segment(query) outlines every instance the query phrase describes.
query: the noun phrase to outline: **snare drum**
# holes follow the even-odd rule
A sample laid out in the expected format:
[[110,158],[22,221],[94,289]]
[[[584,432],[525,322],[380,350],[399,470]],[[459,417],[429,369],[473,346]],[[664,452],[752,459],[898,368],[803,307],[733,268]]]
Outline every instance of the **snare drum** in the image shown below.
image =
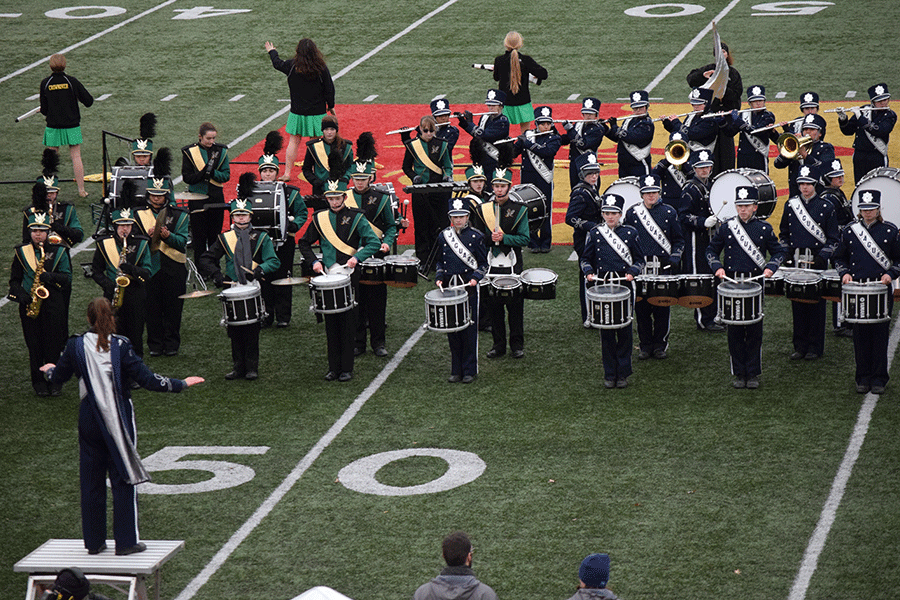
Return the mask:
[[718,302],[717,321],[730,325],[749,325],[761,321],[763,317],[762,308],[763,295],[762,288],[757,282],[747,281],[732,282],[726,281],[719,284],[717,291]]
[[588,311],[588,317],[591,327],[601,329],[618,329],[630,326],[632,319],[631,291],[628,287],[612,284],[605,284],[585,288],[585,293]]
[[490,288],[488,288],[489,295],[499,302],[505,304],[513,300],[521,298],[524,292],[521,281],[517,276],[499,276],[492,278]]
[[890,287],[878,282],[863,283],[849,282],[842,285],[842,293],[841,308],[843,316],[843,320],[849,323],[872,324],[890,321],[889,302]]
[[270,182],[256,181],[253,190],[248,198],[253,209],[251,223],[254,228],[264,231],[272,238],[274,244],[279,245],[285,240],[287,233],[287,219],[284,187],[282,182]]
[[747,168],[738,168],[720,173],[713,180],[709,196],[709,201],[712,212],[718,216],[719,221],[724,221],[731,217],[737,216],[737,211],[734,203],[736,188],[743,186],[749,186],[757,189],[759,197],[756,216],[763,219],[771,215],[777,203],[777,196],[776,187],[771,178],[763,171]]
[[784,287],[785,297],[795,302],[814,304],[818,303],[821,299],[822,281],[822,274],[805,271],[787,271],[784,276]]
[[426,312],[426,328],[433,331],[452,333],[466,329],[471,323],[470,306],[468,300],[468,293],[460,289],[446,290],[434,289],[425,294]]
[[823,299],[835,302],[841,302],[841,292],[842,288],[841,279],[836,269],[824,270],[822,274],[822,288],[821,295]]
[[782,271],[776,271],[772,276],[764,279],[764,293],[768,296],[784,296],[784,275]]
[[547,300],[556,298],[556,285],[558,277],[556,273],[549,269],[541,268],[533,268],[523,271],[520,277],[524,288],[524,294],[526,299],[537,300]]
[[384,283],[386,264],[384,260],[371,257],[360,264],[360,283],[367,285],[378,285]]
[[233,286],[222,291],[219,296],[223,303],[223,323],[231,326],[251,324],[258,322],[262,319],[265,312],[264,304],[259,284],[245,285]]
[[673,306],[679,303],[680,277],[671,275],[640,275],[636,279],[638,294],[649,303],[655,306],[668,307]]
[[686,274],[680,276],[680,296],[677,302],[682,306],[688,308],[701,308],[711,305],[713,301],[716,285],[715,277],[711,274]]
[[640,190],[639,178],[635,176],[628,176],[617,180],[604,191],[604,194],[612,193],[622,196],[625,201],[622,210],[623,216],[630,207],[640,204],[642,201]]
[[418,258],[398,255],[389,255],[384,259],[386,263],[386,267],[384,279],[385,284],[394,287],[406,288],[415,286],[418,282],[418,268],[420,261]]
[[533,232],[539,229],[548,217],[547,200],[543,192],[533,184],[527,183],[514,186],[509,192],[509,200],[522,205],[526,207],[530,230]]
[[350,276],[337,274],[315,276],[309,281],[310,294],[313,301],[311,308],[314,312],[322,314],[334,314],[349,311],[356,305]]

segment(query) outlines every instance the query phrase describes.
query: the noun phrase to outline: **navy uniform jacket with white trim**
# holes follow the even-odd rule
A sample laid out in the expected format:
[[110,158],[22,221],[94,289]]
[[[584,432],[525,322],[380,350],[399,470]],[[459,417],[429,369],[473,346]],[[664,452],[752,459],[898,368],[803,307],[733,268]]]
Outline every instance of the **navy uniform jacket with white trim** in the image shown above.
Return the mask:
[[608,127],[604,124],[597,121],[587,121],[580,123],[575,123],[572,128],[561,135],[560,140],[560,145],[569,145],[569,158],[570,162],[575,160],[579,156],[588,152],[596,151],[602,142],[608,131]]
[[849,136],[855,135],[853,146],[856,152],[861,152],[882,154],[873,144],[866,134],[866,132],[888,145],[890,134],[897,122],[897,114],[891,109],[870,112],[871,119],[864,116],[857,117],[851,112],[846,120],[839,120],[839,127],[842,133]]
[[628,264],[609,244],[598,229],[608,227],[604,222],[589,231],[586,238],[584,251],[579,262],[582,272],[585,276],[592,273],[601,278],[608,273],[629,273],[633,276],[639,275],[644,268],[644,251],[640,243],[638,231],[633,227],[621,224],[612,231],[628,246],[633,263]]
[[797,215],[791,208],[790,203],[785,204],[780,225],[779,236],[790,252],[797,249],[810,249],[823,259],[828,260],[831,256],[838,241],[839,234],[837,221],[833,204],[817,194],[804,202],[801,197],[795,197],[805,204],[807,210],[814,221],[819,225],[826,237],[825,242],[820,242],[803,226]]
[[[762,274],[763,270],[753,261],[740,244],[729,226],[729,222],[740,217],[735,216],[727,220],[718,227],[706,250],[706,257],[713,273],[723,267],[727,273],[738,273],[746,275],[755,276]],[[775,273],[786,257],[787,250],[786,246],[778,240],[771,225],[766,221],[754,216],[746,223],[740,222],[753,243],[760,251],[765,258],[767,251],[770,257],[765,267]],[[724,248],[724,257],[720,261],[720,255]]]
[[841,189],[828,186],[818,195],[823,199],[829,201],[834,207],[834,212],[839,229],[853,221],[854,217],[851,204],[844,193]]
[[[849,226],[842,228],[839,243],[833,257],[835,267],[841,277],[849,273],[855,281],[870,279],[877,279],[886,273],[895,281],[900,275],[900,239],[897,228],[894,224],[884,221],[875,221],[867,228],[867,232],[892,263],[889,269],[884,269],[869,253]],[[861,225],[865,227],[864,221],[859,221]]]
[[477,125],[467,120],[460,120],[460,126],[473,137],[478,137],[487,142],[492,143],[509,137],[509,128],[510,124],[508,118],[501,113],[497,114],[483,115],[480,119]]
[[[651,174],[655,174],[659,177],[661,184],[661,201],[673,207],[679,213],[688,206],[682,206],[682,195],[684,187],[687,183],[693,179],[693,168],[686,162],[678,167],[673,166],[666,158],[662,158],[651,170]],[[684,184],[681,183],[672,172],[673,170],[681,174],[683,178]]]
[[[775,115],[770,111],[766,109],[739,115],[740,119],[736,122],[728,118],[731,122],[724,127],[729,135],[739,134],[739,139],[737,153],[739,157],[743,156],[749,158],[763,157],[768,162],[768,149],[770,142],[777,141],[779,134],[773,129],[753,134],[749,133],[756,129],[769,126],[775,124]],[[748,136],[755,138],[765,146],[767,150],[764,156],[748,139]]]
[[457,143],[460,133],[458,128],[448,122],[443,125],[437,125],[434,137],[447,143],[448,151],[451,155],[454,148]]
[[[823,175],[822,169],[828,167],[835,159],[835,153],[833,145],[819,141],[813,143],[809,148],[807,158],[800,158],[799,153],[796,159],[787,159],[780,155],[775,160],[773,164],[777,168],[788,168],[788,173],[790,192],[792,196],[798,194],[796,180],[802,166],[809,166],[812,171],[811,176],[818,181]],[[821,191],[821,186],[817,184],[817,191]]]
[[617,160],[620,172],[625,171],[630,171],[638,165],[645,165],[648,172],[650,168],[650,155],[645,159],[640,161],[634,158],[624,145],[629,144],[642,148],[652,143],[655,130],[655,126],[648,114],[627,116],[623,119],[620,124],[612,128],[607,132],[606,137],[617,143]]
[[636,212],[638,206],[643,206],[643,203],[628,209],[625,216],[624,223],[635,228],[638,232],[639,242],[644,251],[645,257],[654,257],[669,258],[672,264],[679,264],[684,249],[685,243],[677,213],[674,209],[658,200],[648,211],[651,217],[657,224],[662,232],[671,244],[671,252],[667,253],[659,244],[646,230],[642,224]]
[[477,268],[473,269],[459,258],[446,241],[442,232],[438,239],[440,246],[440,253],[437,260],[435,280],[440,282],[445,286],[450,285],[450,280],[453,275],[458,275],[464,284],[473,279],[480,281],[486,273],[488,268],[487,261],[487,252],[483,233],[467,225],[457,235],[463,245],[471,252],[477,263]]
[[679,213],[679,219],[683,227],[683,233],[695,232],[705,234],[707,230],[705,223],[707,217],[713,215],[709,199],[712,178],[708,178],[705,183],[694,176],[685,186],[682,192],[681,204],[684,208]]
[[515,156],[522,155],[522,176],[523,182],[538,182],[543,185],[552,185],[543,180],[532,162],[532,156],[525,150],[530,150],[552,173],[554,166],[554,158],[561,146],[561,137],[554,128],[549,133],[538,136],[529,141],[525,136],[518,137],[515,142]]
[[573,188],[565,217],[565,223],[573,228],[573,244],[576,252],[580,257],[583,252],[586,237],[590,230],[603,221],[600,209],[600,199],[596,189],[582,181]]
[[688,115],[683,124],[680,119],[666,120],[662,121],[664,128],[671,133],[680,133],[684,141],[690,145],[699,144],[710,150],[717,137],[720,128],[724,122],[723,117],[701,118],[706,113],[699,113],[692,115]]

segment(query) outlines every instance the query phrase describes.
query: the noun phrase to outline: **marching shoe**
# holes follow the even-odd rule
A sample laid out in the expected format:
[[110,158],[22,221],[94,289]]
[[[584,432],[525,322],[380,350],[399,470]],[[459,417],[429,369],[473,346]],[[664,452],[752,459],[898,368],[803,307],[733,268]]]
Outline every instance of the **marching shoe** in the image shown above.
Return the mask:
[[471,383],[475,380],[476,376],[472,375],[465,375],[462,379],[462,383],[466,384],[470,384]]
[[133,546],[128,547],[119,549],[120,548],[116,548],[115,555],[128,555],[145,551],[148,547],[143,542],[139,542]]
[[805,354],[801,352],[797,351],[795,351],[789,356],[790,360],[799,360],[804,358]]
[[808,352],[804,357],[805,360],[815,360],[821,357],[819,356],[821,355],[814,353],[816,352]]
[[758,389],[760,384],[759,381],[758,377],[751,377],[747,379],[746,383],[746,387],[749,389]]
[[616,381],[616,387],[619,388],[625,388],[628,386],[628,382],[627,378],[621,378]]
[[88,554],[91,555],[95,555],[100,553],[106,550],[107,546],[104,542],[103,544],[97,548],[93,550],[88,550]]
[[644,350],[640,350],[638,355],[638,359],[641,360],[646,360],[651,358],[651,353],[648,351]]
[[239,372],[235,370],[232,370],[232,371],[226,374],[225,377],[226,380],[234,380],[245,377],[244,376],[244,374]]
[[258,377],[258,372],[254,371],[248,371],[244,376],[246,380],[256,380]]
[[382,346],[375,348],[373,352],[374,352],[375,356],[379,357],[383,357],[388,356],[388,351]]
[[452,375],[446,380],[450,383],[459,383],[462,379],[462,377],[458,375]]
[[288,321],[279,321],[277,322],[276,323],[276,327],[279,328],[286,328],[290,325]]
[[489,358],[496,358],[501,357],[505,355],[505,351],[501,352],[495,349],[491,349],[487,354],[486,356]]
[[346,382],[351,380],[353,376],[352,372],[343,372],[338,376],[338,381],[342,382]]
[[336,372],[334,371],[329,371],[325,374],[324,379],[327,381],[332,381],[336,380],[338,376]]
[[871,388],[871,392],[874,394],[880,395],[885,393],[885,387],[880,385],[872,385]]
[[704,327],[705,331],[715,333],[719,333],[725,331],[725,327],[723,325],[716,323],[711,323]]
[[516,359],[523,358],[525,354],[524,350],[520,349],[516,349],[518,350],[513,350],[511,353],[511,357]]
[[654,350],[653,354],[654,358],[660,359],[664,359],[667,358],[667,351],[663,349],[656,349],[658,350]]
[[857,393],[864,394],[870,391],[870,386],[866,384],[858,384],[857,383],[856,388]]
[[742,378],[735,378],[732,384],[733,388],[738,389],[743,389],[747,387],[747,381]]
[[361,348],[355,347],[353,353],[354,357],[358,357],[366,352],[366,348]]
[[604,385],[607,389],[611,389],[616,387],[616,381],[611,379],[604,379]]

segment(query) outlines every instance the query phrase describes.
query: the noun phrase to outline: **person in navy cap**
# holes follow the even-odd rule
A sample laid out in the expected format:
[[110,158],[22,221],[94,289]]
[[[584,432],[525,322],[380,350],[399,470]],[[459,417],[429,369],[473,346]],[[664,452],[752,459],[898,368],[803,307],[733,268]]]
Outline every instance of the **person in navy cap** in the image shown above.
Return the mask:
[[821,141],[825,126],[825,119],[818,114],[808,114],[801,123],[801,139],[809,137],[809,141],[802,140],[806,143],[800,143],[796,156],[788,159],[782,152],[775,160],[773,165],[777,168],[788,168],[789,191],[791,196],[799,196],[799,189],[797,185],[797,178],[803,166],[808,166],[816,182],[817,191],[823,190],[820,180],[820,169],[830,164],[835,158],[834,146],[829,143]]
[[571,122],[567,120],[563,123],[564,132],[561,138],[561,144],[569,146],[569,167],[570,188],[574,188],[581,179],[579,168],[576,164],[578,158],[587,154],[595,154],[608,130],[607,125],[598,119],[601,101],[593,97],[587,97],[582,100],[581,115],[582,117],[580,121]]
[[689,95],[689,98],[693,112],[685,117],[684,122],[672,115],[663,118],[663,125],[668,132],[679,132],[692,150],[705,150],[709,151],[713,161],[712,175],[720,172],[715,163],[717,138],[720,128],[726,125],[725,117],[701,118],[709,112],[709,108],[713,100],[713,90],[706,88],[694,88]]
[[[685,185],[693,178],[693,168],[689,160],[678,161],[675,156],[671,156],[667,150],[666,155],[658,161],[650,173],[659,178],[661,187],[661,201],[679,212],[688,207],[682,204],[682,196]],[[677,141],[683,142],[683,136],[677,132],[670,135],[670,143]]]
[[[636,228],[620,223],[625,199],[617,194],[606,194],[600,199],[603,222],[590,230],[587,235],[583,253],[579,263],[583,274],[588,283],[610,279],[614,281],[624,280],[626,286],[632,289],[633,300],[633,280],[644,268],[644,253]],[[633,331],[630,323],[624,327],[612,329],[601,329],[602,357],[604,372],[604,387],[609,388],[625,388],[628,384],[628,378],[632,373],[632,361]]]
[[649,115],[649,93],[644,90],[637,90],[630,93],[630,106],[633,115],[624,118],[620,126],[615,116],[609,120],[607,137],[617,144],[618,174],[620,178],[630,176],[640,176],[649,174],[651,168],[650,153],[655,129],[655,125]]
[[[845,181],[845,174],[840,160],[836,159],[826,168],[828,169],[822,177],[825,187],[819,196],[824,200],[829,201],[834,207],[834,213],[839,232],[854,219],[851,203],[841,188]],[[852,325],[841,321],[840,312],[840,302],[832,302],[832,317],[834,334],[839,337],[852,337]],[[833,258],[830,265],[834,267]]]
[[[718,227],[706,251],[707,262],[717,278],[722,279],[728,277],[738,280],[750,279],[762,275],[767,278],[772,276],[782,263],[786,254],[786,248],[777,238],[770,224],[755,216],[758,203],[758,190],[751,186],[738,186],[735,191],[735,203],[738,215],[729,219]],[[728,325],[728,343],[731,360],[731,371],[734,378],[733,387],[739,389],[755,389],[759,387],[759,378],[761,374],[761,355],[763,324],[761,318],[758,322],[746,325]],[[769,261],[764,260],[767,252],[770,257]],[[724,249],[724,259],[719,259]]]
[[[838,227],[833,204],[816,193],[816,179],[809,171],[809,167],[802,167],[797,180],[799,195],[790,198],[785,205],[780,224],[779,238],[788,250],[788,256],[796,268],[824,270],[838,240]],[[826,300],[820,299],[815,303],[791,301],[793,320],[793,352],[790,356],[791,360],[807,359],[812,360],[821,357],[824,351],[826,312]]]
[[874,168],[889,166],[888,147],[890,135],[897,121],[897,114],[889,108],[890,95],[886,83],[879,83],[868,88],[871,106],[847,110],[838,108],[839,128],[844,135],[855,136],[853,144],[854,152],[853,157],[854,183],[858,184],[863,177]]
[[435,137],[440,140],[447,142],[448,149],[451,154],[459,138],[459,129],[450,122],[451,111],[449,102],[443,98],[437,98],[431,101],[430,106],[431,114],[435,121],[436,127]]
[[544,196],[546,216],[538,228],[531,232],[531,239],[528,245],[532,253],[550,253],[552,238],[552,215],[554,158],[561,145],[561,139],[553,124],[551,106],[539,106],[534,111],[535,129],[527,131],[517,138],[514,146],[516,155],[522,154],[521,183],[534,185]]
[[[681,204],[684,208],[678,213],[686,243],[683,258],[682,273],[691,274],[710,274],[709,268],[705,256],[705,251],[710,239],[710,230],[718,225],[717,215],[713,214],[709,200],[711,185],[710,175],[713,165],[713,159],[710,151],[703,149],[692,153],[689,161],[692,165],[694,176],[685,186],[682,195]],[[724,327],[715,321],[716,310],[714,293],[712,303],[705,307],[695,309],[695,319],[698,329],[716,333],[724,331]]]
[[610,558],[608,554],[602,553],[592,553],[583,560],[579,568],[578,575],[579,583],[575,594],[568,600],[617,600],[617,596],[607,588],[610,575]]
[[483,234],[469,225],[469,204],[460,198],[454,198],[448,213],[452,225],[443,231],[438,241],[439,247],[436,271],[436,283],[439,289],[456,285],[465,285],[473,322],[463,330],[447,334],[451,353],[451,374],[447,382],[454,383],[458,382],[471,383],[478,374],[477,342],[479,305],[479,282],[487,272],[487,253]]
[[493,172],[497,168],[499,156],[499,149],[493,144],[500,140],[508,138],[510,123],[508,119],[503,113],[503,109],[506,97],[505,93],[496,89],[492,89],[487,92],[485,103],[487,110],[486,114],[481,115],[476,124],[472,113],[468,110],[463,113],[456,113],[459,120],[460,127],[472,136],[483,148],[485,155],[482,165],[487,173]]
[[[881,218],[881,192],[877,190],[865,190],[858,196],[859,220],[842,230],[840,240],[833,260],[844,285],[850,282],[879,282],[889,287],[900,274],[900,240],[897,227]],[[888,380],[888,341],[893,301],[891,289],[887,287],[887,320],[875,323],[854,323],[853,333],[856,367],[855,379],[857,392],[883,394]]]
[[[644,249],[645,275],[672,275],[676,273],[680,264],[685,244],[676,210],[660,201],[660,180],[653,174],[642,177],[641,184],[642,203],[629,208],[625,216],[625,224],[634,227],[638,233],[640,245]],[[645,299],[636,303],[635,310],[640,346],[638,358],[643,361],[652,357],[659,359],[666,359],[670,326],[670,307],[653,305]]]
[[769,151],[770,143],[777,140],[778,134],[772,129],[755,133],[750,133],[757,129],[770,126],[775,123],[775,115],[766,109],[765,86],[755,85],[747,88],[747,96],[750,110],[740,113],[733,112],[731,122],[728,126],[733,133],[739,134],[739,138],[736,163],[738,168],[750,168],[759,170],[765,173],[769,173]]
[[[808,91],[800,95],[799,102],[801,113],[800,117],[804,117],[810,114],[819,114],[819,96],[816,92]],[[802,120],[798,118],[795,122],[788,124],[783,128],[784,132],[789,132],[797,135],[801,135],[802,125]]]
[[[581,155],[576,161],[581,180],[572,189],[569,203],[565,217],[565,223],[573,228],[573,246],[580,263],[584,250],[587,234],[602,221],[600,206],[600,197],[598,193],[598,184],[600,176],[600,167],[594,154],[590,153]],[[579,286],[579,294],[581,309],[581,321],[586,329],[591,327],[588,317],[585,295],[585,286],[582,282]],[[579,276],[582,270],[579,263]]]

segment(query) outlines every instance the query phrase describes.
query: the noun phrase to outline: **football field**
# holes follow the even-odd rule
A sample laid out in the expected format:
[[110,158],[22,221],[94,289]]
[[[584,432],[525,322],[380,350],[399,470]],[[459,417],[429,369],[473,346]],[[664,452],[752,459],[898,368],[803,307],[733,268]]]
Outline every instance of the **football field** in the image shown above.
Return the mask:
[[[448,385],[449,352],[444,334],[423,331],[425,280],[410,289],[388,288],[388,357],[358,356],[351,383],[326,383],[325,331],[309,310],[306,286],[296,287],[290,328],[262,330],[260,380],[228,382],[230,349],[216,296],[186,301],[180,355],[146,359],[151,369],[165,375],[208,379],[178,396],[134,392],[140,451],[154,478],[140,495],[141,538],[186,541],[163,572],[162,598],[291,598],[316,585],[329,586],[356,600],[405,599],[441,569],[440,539],[452,530],[466,530],[474,541],[476,574],[503,598],[566,600],[576,587],[578,563],[591,551],[611,554],[610,588],[625,600],[677,598],[893,599],[900,586],[900,456],[897,366],[885,396],[855,394],[852,340],[827,335],[825,356],[816,361],[792,361],[790,300],[766,298],[762,387],[756,391],[731,389],[726,336],[697,331],[686,308],[674,307],[668,360],[637,361],[627,390],[604,390],[598,331],[581,328],[570,229],[561,222],[568,199],[567,174],[558,167],[554,209],[554,248],[550,254],[525,254],[525,267],[548,267],[559,275],[556,300],[525,303],[525,358],[486,359],[491,334],[480,333],[480,375],[473,385]],[[135,137],[141,114],[154,111],[158,120],[155,148],[193,144],[200,122],[215,122],[233,161],[256,161],[266,132],[285,126],[289,104],[284,76],[272,69],[262,44],[270,40],[287,59],[302,36],[316,40],[335,79],[341,135],[352,141],[364,130],[376,134],[380,179],[402,185],[400,140],[384,132],[414,124],[440,94],[456,108],[478,108],[493,83],[490,73],[470,67],[501,54],[504,34],[514,28],[551,78],[531,90],[534,105],[553,105],[556,118],[576,118],[583,96],[602,99],[601,116],[624,115],[631,90],[648,89],[654,117],[688,110],[686,74],[712,61],[712,20],[731,49],[745,86],[762,84],[778,121],[796,117],[799,94],[816,90],[824,108],[865,105],[869,86],[883,81],[897,95],[900,5],[888,0],[778,2],[697,0],[680,3],[442,0],[278,2],[239,0],[208,6],[181,0],[118,0],[105,6],[0,0],[0,181],[32,181],[40,172],[42,116],[13,121],[34,107],[50,54],[65,52],[69,69],[96,98],[82,113],[85,173],[101,172],[101,130]],[[12,565],[50,538],[80,538],[76,382],[67,383],[60,398],[38,398],[32,393],[17,306],[4,300],[0,302],[3,428],[0,439],[0,590],[5,599],[24,594],[27,577]],[[31,184],[0,183],[0,268],[8,274]],[[79,268],[94,252],[89,241],[72,250],[74,276],[70,331],[85,331],[84,307],[100,290]],[[74,183],[64,182],[60,198],[74,202],[87,234],[94,232],[89,204],[101,201],[101,184],[88,182],[89,199],[77,198]],[[851,143],[828,113],[828,136],[847,172],[846,195],[852,193]],[[614,146],[601,145],[602,189],[615,181]],[[785,173],[772,169],[779,200],[774,225],[788,194]],[[468,163],[468,136],[462,132],[453,160]],[[660,159],[668,136],[659,126],[652,153]],[[900,166],[900,133],[890,142],[891,165]],[[72,164],[62,151],[60,178],[72,178]],[[234,165],[231,184],[253,165]],[[900,216],[900,198],[887,198],[892,210]],[[900,334],[892,325],[892,358]]]

